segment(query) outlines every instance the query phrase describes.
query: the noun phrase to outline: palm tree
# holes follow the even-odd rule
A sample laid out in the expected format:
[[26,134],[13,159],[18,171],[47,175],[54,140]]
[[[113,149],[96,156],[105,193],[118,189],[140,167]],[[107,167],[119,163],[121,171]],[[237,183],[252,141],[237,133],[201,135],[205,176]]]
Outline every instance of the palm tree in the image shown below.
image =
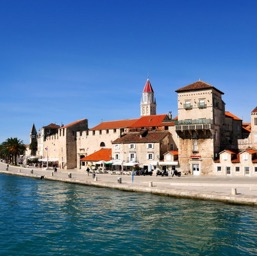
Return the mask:
[[20,155],[24,154],[26,147],[23,143],[22,141],[17,138],[9,138],[4,142],[2,143],[0,147],[0,151],[1,157],[3,157],[6,161],[14,164],[17,165],[17,157]]

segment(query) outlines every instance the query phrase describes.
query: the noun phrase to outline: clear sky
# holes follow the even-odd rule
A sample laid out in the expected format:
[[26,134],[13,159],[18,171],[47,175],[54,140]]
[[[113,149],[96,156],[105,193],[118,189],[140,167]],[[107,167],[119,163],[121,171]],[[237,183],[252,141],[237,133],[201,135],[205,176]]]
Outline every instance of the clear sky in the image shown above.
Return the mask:
[[177,95],[176,90],[200,79],[224,92],[223,100],[226,104],[226,109],[247,122],[250,120],[250,113],[257,105],[257,1],[251,0],[100,0],[0,0],[0,123],[0,143],[11,137],[16,137],[29,144],[29,136],[33,122],[38,129],[51,123],[68,124],[79,119],[88,118],[90,128],[104,121],[136,118],[140,117],[140,100],[145,82],[148,77],[154,89],[157,102],[157,114],[163,114],[172,111],[173,116],[177,116]]

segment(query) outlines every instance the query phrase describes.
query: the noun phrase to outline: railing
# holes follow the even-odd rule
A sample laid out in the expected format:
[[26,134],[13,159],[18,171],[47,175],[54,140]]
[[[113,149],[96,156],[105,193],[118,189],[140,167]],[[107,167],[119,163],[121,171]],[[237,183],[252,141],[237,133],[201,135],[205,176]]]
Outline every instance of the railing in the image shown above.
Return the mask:
[[185,119],[187,120],[182,120],[174,121],[175,123],[175,125],[187,125],[194,124],[192,125],[203,124],[213,124],[213,119]]
[[198,103],[198,108],[202,109],[207,107],[207,104],[203,103]]
[[213,120],[211,119],[197,119],[193,120],[184,120],[176,121],[175,123],[176,127],[176,131],[181,131],[198,130],[208,130],[213,129]]
[[184,109],[188,110],[192,109],[192,105],[190,104],[184,104]]

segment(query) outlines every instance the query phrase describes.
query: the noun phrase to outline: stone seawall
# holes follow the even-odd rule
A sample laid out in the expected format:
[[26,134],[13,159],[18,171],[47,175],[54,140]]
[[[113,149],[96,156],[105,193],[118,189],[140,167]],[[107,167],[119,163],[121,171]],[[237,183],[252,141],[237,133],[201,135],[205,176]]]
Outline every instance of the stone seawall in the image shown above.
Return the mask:
[[168,196],[180,198],[217,201],[226,203],[257,206],[257,179],[233,179],[210,177],[196,177],[190,176],[177,178],[169,177],[143,176],[135,176],[133,183],[131,176],[123,175],[98,174],[94,177],[90,174],[89,176],[84,172],[80,170],[64,171],[59,169],[58,171],[28,168],[10,167],[6,171],[1,164],[0,167],[0,173],[11,175],[15,175],[52,181],[55,181],[71,183],[82,185],[99,187],[115,189],[123,191],[146,193],[150,193],[163,196]]

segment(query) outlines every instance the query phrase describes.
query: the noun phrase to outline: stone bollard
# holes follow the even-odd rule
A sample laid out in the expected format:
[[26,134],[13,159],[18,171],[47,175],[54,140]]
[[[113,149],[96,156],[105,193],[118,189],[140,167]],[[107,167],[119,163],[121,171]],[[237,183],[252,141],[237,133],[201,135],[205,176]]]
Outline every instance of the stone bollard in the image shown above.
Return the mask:
[[31,174],[33,174],[33,168],[31,171]]
[[95,181],[97,181],[97,177],[95,175],[94,180]]
[[54,176],[54,174],[55,173],[51,172],[51,176]]
[[149,182],[149,187],[153,187],[153,182]]
[[20,174],[21,173],[21,169],[19,169]]
[[68,178],[72,178],[72,173],[68,173]]
[[117,181],[120,185],[122,183],[122,179],[123,178],[119,177],[118,176]]
[[231,191],[232,196],[233,195],[237,195],[237,189],[236,188],[232,188]]

